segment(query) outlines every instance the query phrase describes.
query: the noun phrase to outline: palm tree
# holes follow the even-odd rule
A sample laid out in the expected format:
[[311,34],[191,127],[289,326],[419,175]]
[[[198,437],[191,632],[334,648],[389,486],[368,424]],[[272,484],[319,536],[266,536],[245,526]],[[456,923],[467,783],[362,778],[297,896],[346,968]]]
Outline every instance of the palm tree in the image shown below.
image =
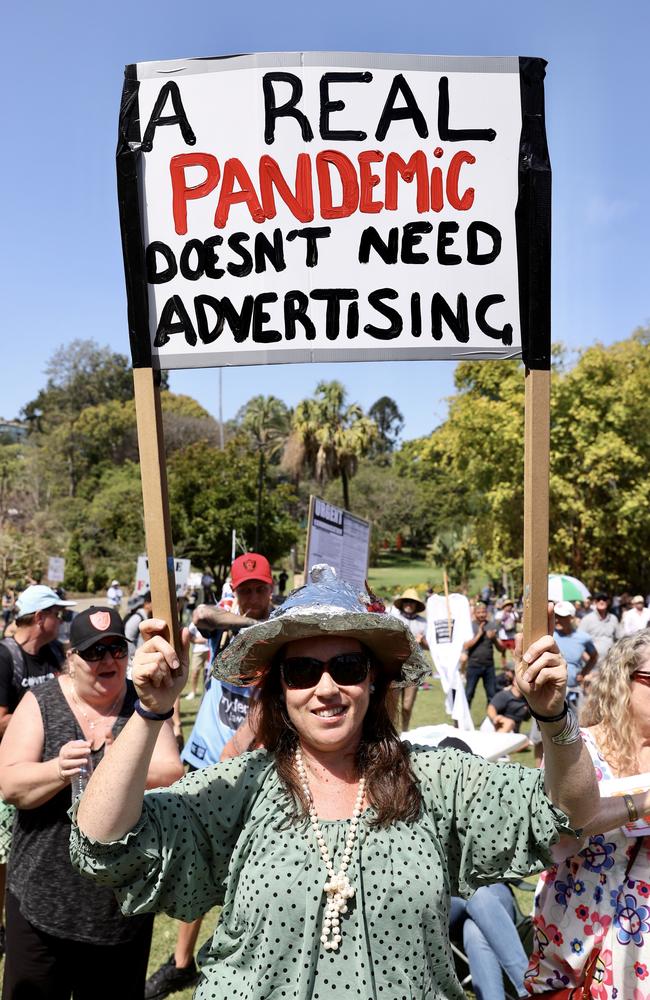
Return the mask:
[[241,424],[243,430],[248,436],[251,446],[258,456],[257,509],[254,550],[259,551],[261,535],[264,484],[266,465],[281,453],[290,430],[290,417],[286,405],[274,396],[257,395],[246,404]]
[[341,477],[344,509],[350,510],[349,480],[356,473],[359,458],[366,454],[376,439],[378,434],[376,422],[365,415],[358,404],[345,405],[346,391],[339,381],[319,382],[316,388],[314,398],[304,400],[297,405],[293,415],[292,432],[286,447],[282,464],[297,477],[305,467],[321,484],[332,478]]

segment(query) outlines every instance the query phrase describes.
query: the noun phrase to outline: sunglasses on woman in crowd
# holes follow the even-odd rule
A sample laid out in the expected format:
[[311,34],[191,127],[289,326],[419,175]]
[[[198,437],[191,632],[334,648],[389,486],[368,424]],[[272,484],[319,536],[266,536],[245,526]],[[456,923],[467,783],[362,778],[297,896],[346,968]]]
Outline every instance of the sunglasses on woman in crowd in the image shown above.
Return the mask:
[[87,662],[92,663],[100,661],[108,654],[117,659],[121,659],[127,656],[128,652],[128,644],[126,640],[118,640],[108,643],[97,642],[83,651],[75,650],[76,653]]

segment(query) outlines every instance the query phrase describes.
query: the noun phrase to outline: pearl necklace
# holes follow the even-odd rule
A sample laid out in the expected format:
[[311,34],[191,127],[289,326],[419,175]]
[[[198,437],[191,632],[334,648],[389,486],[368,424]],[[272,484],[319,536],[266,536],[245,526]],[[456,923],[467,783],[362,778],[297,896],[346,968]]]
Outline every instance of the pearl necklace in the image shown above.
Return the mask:
[[365,778],[361,777],[340,867],[339,872],[335,873],[324,838],[318,824],[318,820],[300,748],[296,747],[295,756],[296,768],[303,792],[308,803],[309,815],[313,832],[324,864],[329,877],[323,888],[327,898],[322,929],[321,942],[325,950],[338,950],[341,941],[340,918],[348,910],[347,901],[355,895],[355,890],[350,883],[347,872],[362,810],[365,791]]
[[81,701],[76,692],[73,680],[70,677],[70,688],[73,701],[85,719],[90,729],[94,730],[96,726],[99,722],[106,722],[111,719],[123,701],[125,694],[124,690],[120,693],[115,701],[111,706],[107,715],[98,714],[93,721],[82,706]]

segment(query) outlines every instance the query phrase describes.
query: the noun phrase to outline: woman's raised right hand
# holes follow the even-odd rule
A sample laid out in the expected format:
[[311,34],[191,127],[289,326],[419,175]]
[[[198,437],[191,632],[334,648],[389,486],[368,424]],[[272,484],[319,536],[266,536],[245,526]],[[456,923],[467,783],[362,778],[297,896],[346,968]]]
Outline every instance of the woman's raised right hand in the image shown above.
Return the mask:
[[164,714],[170,710],[183,689],[187,680],[189,636],[187,629],[182,630],[182,648],[180,660],[174,648],[163,636],[167,629],[166,623],[160,619],[149,619],[142,622],[140,631],[145,641],[136,651],[132,664],[132,679],[142,706],[153,713]]

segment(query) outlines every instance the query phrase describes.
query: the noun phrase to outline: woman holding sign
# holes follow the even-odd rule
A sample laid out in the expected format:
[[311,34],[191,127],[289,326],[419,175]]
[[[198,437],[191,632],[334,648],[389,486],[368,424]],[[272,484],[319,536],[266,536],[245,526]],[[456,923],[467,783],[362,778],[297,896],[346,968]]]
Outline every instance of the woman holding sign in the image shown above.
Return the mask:
[[550,846],[572,826],[583,826],[597,809],[597,785],[591,761],[565,703],[566,667],[549,635],[532,644],[518,665],[522,688],[541,723],[547,756],[546,773],[514,765],[495,765],[456,751],[412,747],[399,741],[385,708],[389,688],[415,684],[429,669],[411,635],[396,618],[370,611],[357,594],[325,566],[312,569],[312,582],[294,593],[269,619],[242,632],[218,658],[217,676],[259,685],[259,750],[187,776],[170,789],[143,795],[147,762],[158,731],[184,684],[187,668],[161,635],[162,621],[142,624],[148,639],[134,657],[133,677],[139,696],[136,713],[94,775],[80,805],[71,847],[74,863],[86,874],[116,888],[124,913],[164,911],[188,921],[219,903],[224,908],[213,940],[204,953],[197,997],[254,1000],[285,996],[297,998],[463,998],[454,970],[447,929],[451,891],[468,896],[478,885],[540,869],[550,862]]
[[532,994],[573,1000],[584,996],[607,1000],[646,1000],[650,995],[650,837],[650,771],[650,631],[645,631],[613,645],[596,675],[582,717],[585,744],[591,755],[601,789],[600,807],[595,817],[585,825],[583,833],[588,835],[586,846],[543,874],[536,898],[535,913],[535,946],[527,974],[527,988]]

